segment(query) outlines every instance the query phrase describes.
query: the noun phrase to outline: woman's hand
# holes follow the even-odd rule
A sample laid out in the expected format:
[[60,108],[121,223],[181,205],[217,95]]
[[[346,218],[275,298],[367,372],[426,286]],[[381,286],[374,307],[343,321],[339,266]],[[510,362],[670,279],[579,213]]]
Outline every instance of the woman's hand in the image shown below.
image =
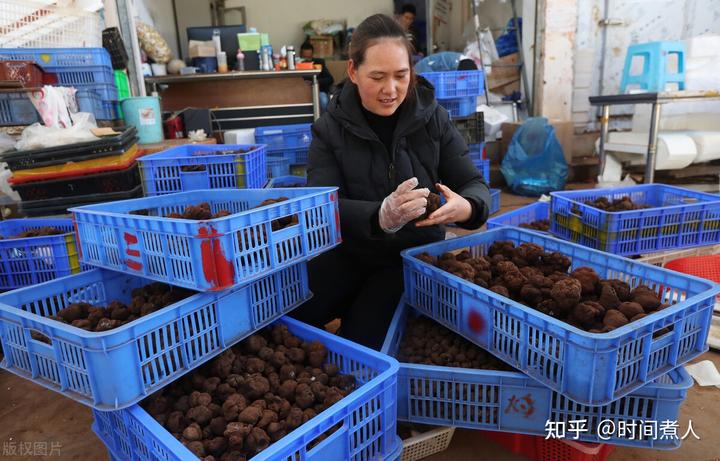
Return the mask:
[[429,215],[427,219],[420,221],[415,224],[418,227],[426,227],[432,225],[465,222],[471,218],[473,210],[472,205],[468,200],[457,194],[447,187],[441,184],[437,184],[436,187],[439,192],[441,192],[445,199],[445,204]]
[[429,189],[425,188],[419,189],[414,189],[418,184],[417,178],[413,177],[400,184],[397,189],[383,200],[379,213],[379,224],[381,229],[386,233],[394,233],[401,229],[405,224],[416,218],[424,214],[427,204],[427,197],[429,194]]

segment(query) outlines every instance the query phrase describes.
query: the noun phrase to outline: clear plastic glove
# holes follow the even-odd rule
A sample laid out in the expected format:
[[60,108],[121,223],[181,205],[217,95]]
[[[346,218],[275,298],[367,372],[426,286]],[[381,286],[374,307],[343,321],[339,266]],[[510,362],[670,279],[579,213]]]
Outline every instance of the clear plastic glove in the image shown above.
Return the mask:
[[394,233],[401,229],[404,225],[424,214],[427,204],[427,198],[430,190],[426,188],[414,190],[418,183],[417,178],[413,177],[400,184],[397,189],[383,200],[379,213],[379,224],[382,230],[387,233]]

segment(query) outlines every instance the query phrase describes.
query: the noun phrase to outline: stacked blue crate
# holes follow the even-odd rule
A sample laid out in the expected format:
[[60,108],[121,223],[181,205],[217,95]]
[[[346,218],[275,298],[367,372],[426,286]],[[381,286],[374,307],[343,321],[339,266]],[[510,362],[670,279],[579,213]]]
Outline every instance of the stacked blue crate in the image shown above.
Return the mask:
[[[307,260],[340,244],[337,188],[304,188],[291,190],[257,189],[193,191],[72,209],[74,226],[82,261],[101,268],[0,294],[0,345],[5,354],[0,366],[12,373],[93,408],[96,420],[93,429],[107,447],[112,459],[192,459],[193,454],[138,403],[211,360],[259,329],[280,323],[304,342],[320,342],[328,349],[323,365],[334,364],[340,374],[353,376],[356,386],[348,395],[257,454],[253,459],[354,459],[362,461],[399,460],[402,444],[396,433],[396,385],[398,364],[394,359],[284,316],[311,297],[308,280]],[[167,283],[171,292],[181,287],[198,290],[145,315],[103,331],[83,329],[88,325],[60,322],[69,306],[90,310],[132,308],[139,288],[150,285],[153,280]],[[216,218],[194,220],[177,217],[185,208],[207,201]],[[33,255],[46,260],[52,255],[44,253]],[[338,423],[346,429],[336,432]],[[284,226],[277,222],[289,217]]]
[[284,125],[261,127],[255,128],[255,141],[260,144],[265,144],[267,148],[267,162],[268,174],[271,178],[289,175],[293,165],[307,165],[310,144],[312,139],[311,124],[294,124],[292,125]]
[[27,61],[34,61],[47,72],[54,73],[58,76],[58,86],[74,87],[78,90],[77,97],[80,110],[92,112],[97,120],[111,120],[117,117],[114,103],[118,98],[118,94],[109,53],[103,48],[5,48],[0,50],[0,60]]
[[484,94],[484,73],[480,70],[468,70],[466,71],[453,71],[427,72],[420,74],[426,79],[435,87],[435,95],[440,105],[444,107],[450,114],[451,117],[465,117],[470,115],[476,111],[476,106],[477,96]]

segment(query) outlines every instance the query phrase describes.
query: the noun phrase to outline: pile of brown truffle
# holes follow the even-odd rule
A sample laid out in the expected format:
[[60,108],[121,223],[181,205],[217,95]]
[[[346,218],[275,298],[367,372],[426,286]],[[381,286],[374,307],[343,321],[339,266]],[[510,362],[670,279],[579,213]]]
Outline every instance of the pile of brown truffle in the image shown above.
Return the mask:
[[61,235],[69,232],[49,226],[39,228],[29,229],[13,236],[5,237],[4,238],[0,236],[0,240],[5,239],[12,239],[29,238],[45,236]]
[[[277,325],[256,333],[194,372],[148,398],[141,404],[149,413],[193,453],[204,461],[245,461],[269,446],[351,393],[357,387],[354,376],[341,374],[337,366],[327,361],[328,351],[320,341],[305,341],[292,334],[285,325]],[[323,436],[313,442],[319,444]]]
[[528,229],[546,232],[550,231],[550,222],[547,218],[542,220],[537,220],[525,223],[520,223],[518,227]]
[[112,301],[106,306],[94,306],[85,302],[72,303],[48,318],[89,331],[100,332],[111,330],[117,328],[195,294],[195,292],[182,288],[172,286],[163,283],[155,282],[140,288],[132,290],[132,300],[129,306],[119,301]]
[[604,211],[613,212],[617,212],[628,211],[651,208],[649,205],[639,204],[634,203],[629,196],[624,196],[620,198],[612,200],[612,201],[605,197],[600,197],[594,200],[589,200],[584,202],[585,204]]
[[407,363],[442,366],[495,370],[514,371],[514,369],[456,333],[428,318],[423,316],[419,316],[408,319],[397,357],[399,361]]
[[657,311],[667,308],[670,304],[662,303],[656,293],[645,285],[639,285],[634,288],[624,281],[617,279],[602,279],[591,267],[580,267],[568,273],[572,263],[568,257],[558,252],[547,253],[537,244],[525,243],[516,247],[511,241],[496,241],[490,247],[486,256],[474,256],[467,250],[456,253],[445,253],[436,258],[426,253],[418,254],[417,258],[473,283],[591,333],[605,333]]

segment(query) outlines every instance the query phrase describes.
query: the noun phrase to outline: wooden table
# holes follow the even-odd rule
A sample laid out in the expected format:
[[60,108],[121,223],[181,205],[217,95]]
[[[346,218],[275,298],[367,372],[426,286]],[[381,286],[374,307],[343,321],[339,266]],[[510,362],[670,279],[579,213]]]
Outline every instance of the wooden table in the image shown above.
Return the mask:
[[[211,109],[214,122],[223,129],[243,128],[261,125],[275,124],[279,122],[296,123],[315,120],[320,116],[318,76],[320,70],[265,71],[252,71],[183,75],[172,75],[146,78],[145,83],[160,94],[162,111],[174,112],[189,108],[206,108]],[[312,84],[308,82],[306,78],[312,79]]]

